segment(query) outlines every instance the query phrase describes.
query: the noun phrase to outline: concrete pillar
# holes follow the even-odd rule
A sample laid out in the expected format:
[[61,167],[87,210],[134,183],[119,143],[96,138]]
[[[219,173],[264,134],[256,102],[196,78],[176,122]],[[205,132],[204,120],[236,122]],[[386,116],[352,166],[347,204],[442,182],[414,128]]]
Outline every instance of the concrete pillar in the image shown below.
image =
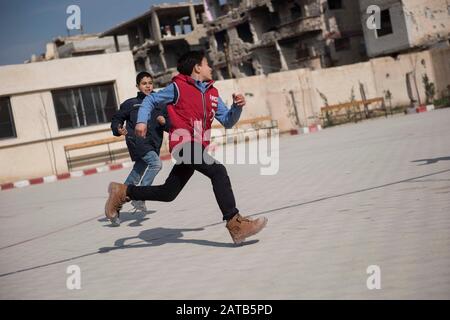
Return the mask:
[[145,69],[152,74],[153,74],[153,70],[152,70],[149,56],[147,55],[145,58]]
[[115,33],[114,37],[114,41],[115,47],[116,52],[119,52],[120,50],[119,44],[118,41],[118,37]]
[[151,13],[151,17],[152,27],[153,32],[152,33],[154,37],[154,40],[157,42],[161,41],[161,32],[159,19],[157,15],[156,11],[153,10]]
[[154,35],[152,27],[151,18],[149,21],[148,19],[147,25],[148,31],[149,29],[150,39],[154,39]]
[[141,25],[138,25],[137,28],[138,33],[139,43],[140,44],[144,43],[144,38],[143,29]]
[[276,50],[278,51],[280,57],[281,69],[280,71],[286,71],[288,70],[288,66],[285,58],[283,54],[279,45],[278,41],[275,41],[276,46]]
[[195,30],[197,27],[198,26],[196,17],[194,5],[192,4],[190,4],[189,7],[190,17],[192,26],[192,30]]
[[160,58],[165,72],[166,70],[167,72],[167,64],[164,54],[165,53],[163,45],[160,42],[159,46],[160,54]]

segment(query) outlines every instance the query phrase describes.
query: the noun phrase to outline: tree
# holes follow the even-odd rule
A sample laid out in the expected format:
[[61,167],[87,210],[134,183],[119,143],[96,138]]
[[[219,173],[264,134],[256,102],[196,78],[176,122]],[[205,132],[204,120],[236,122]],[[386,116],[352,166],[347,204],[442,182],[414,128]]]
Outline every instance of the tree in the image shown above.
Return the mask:
[[429,80],[427,74],[424,74],[422,78],[422,81],[425,89],[426,97],[426,104],[430,104],[433,103],[434,98],[435,94],[435,84]]

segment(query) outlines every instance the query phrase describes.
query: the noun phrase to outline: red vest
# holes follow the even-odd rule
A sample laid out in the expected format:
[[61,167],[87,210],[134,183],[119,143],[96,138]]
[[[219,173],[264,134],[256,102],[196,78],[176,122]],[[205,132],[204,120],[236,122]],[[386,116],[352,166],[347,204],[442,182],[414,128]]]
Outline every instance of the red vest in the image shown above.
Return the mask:
[[219,93],[217,89],[213,87],[214,81],[209,81],[207,89],[204,94],[195,86],[195,80],[188,76],[179,74],[172,79],[178,90],[178,100],[173,104],[169,104],[167,108],[171,123],[171,127],[169,131],[169,150],[171,151],[177,144],[193,141],[202,143],[206,148],[209,144],[211,124],[213,122],[218,106]]

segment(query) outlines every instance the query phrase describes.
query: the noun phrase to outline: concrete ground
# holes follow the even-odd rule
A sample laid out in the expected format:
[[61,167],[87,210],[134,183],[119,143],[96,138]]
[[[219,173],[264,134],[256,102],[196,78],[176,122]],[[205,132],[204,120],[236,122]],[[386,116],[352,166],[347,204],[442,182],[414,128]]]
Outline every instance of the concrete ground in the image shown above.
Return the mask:
[[[257,165],[227,165],[239,209],[244,215],[265,216],[269,218],[268,227],[239,248],[233,245],[223,222],[208,179],[197,172],[177,199],[171,203],[146,202],[151,212],[131,214],[128,203],[124,208],[122,226],[114,228],[102,217],[109,181],[123,181],[129,169],[110,172],[63,181],[0,192],[0,299],[279,299],[450,299],[450,108],[420,114],[383,118],[329,128],[314,134],[280,138],[280,171],[274,176],[261,176]],[[66,285],[68,277],[67,268],[72,265],[80,266],[81,289],[69,290]],[[366,283],[368,278],[367,268],[372,265],[379,266],[381,289],[368,290]],[[163,171],[157,177],[156,184],[163,182],[171,167],[171,162],[165,162]]]

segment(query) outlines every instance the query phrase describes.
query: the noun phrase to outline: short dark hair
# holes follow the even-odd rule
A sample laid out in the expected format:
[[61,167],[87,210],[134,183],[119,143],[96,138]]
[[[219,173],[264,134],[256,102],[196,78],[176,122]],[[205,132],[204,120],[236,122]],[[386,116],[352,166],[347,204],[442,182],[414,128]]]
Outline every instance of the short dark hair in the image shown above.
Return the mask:
[[136,77],[136,84],[139,85],[141,81],[144,77],[148,77],[152,79],[153,79],[152,75],[149,73],[145,71],[141,71],[143,72],[139,72]]
[[177,69],[180,74],[187,75],[191,75],[195,66],[195,65],[200,64],[205,57],[205,53],[202,51],[189,51],[181,56],[178,60],[177,65]]

